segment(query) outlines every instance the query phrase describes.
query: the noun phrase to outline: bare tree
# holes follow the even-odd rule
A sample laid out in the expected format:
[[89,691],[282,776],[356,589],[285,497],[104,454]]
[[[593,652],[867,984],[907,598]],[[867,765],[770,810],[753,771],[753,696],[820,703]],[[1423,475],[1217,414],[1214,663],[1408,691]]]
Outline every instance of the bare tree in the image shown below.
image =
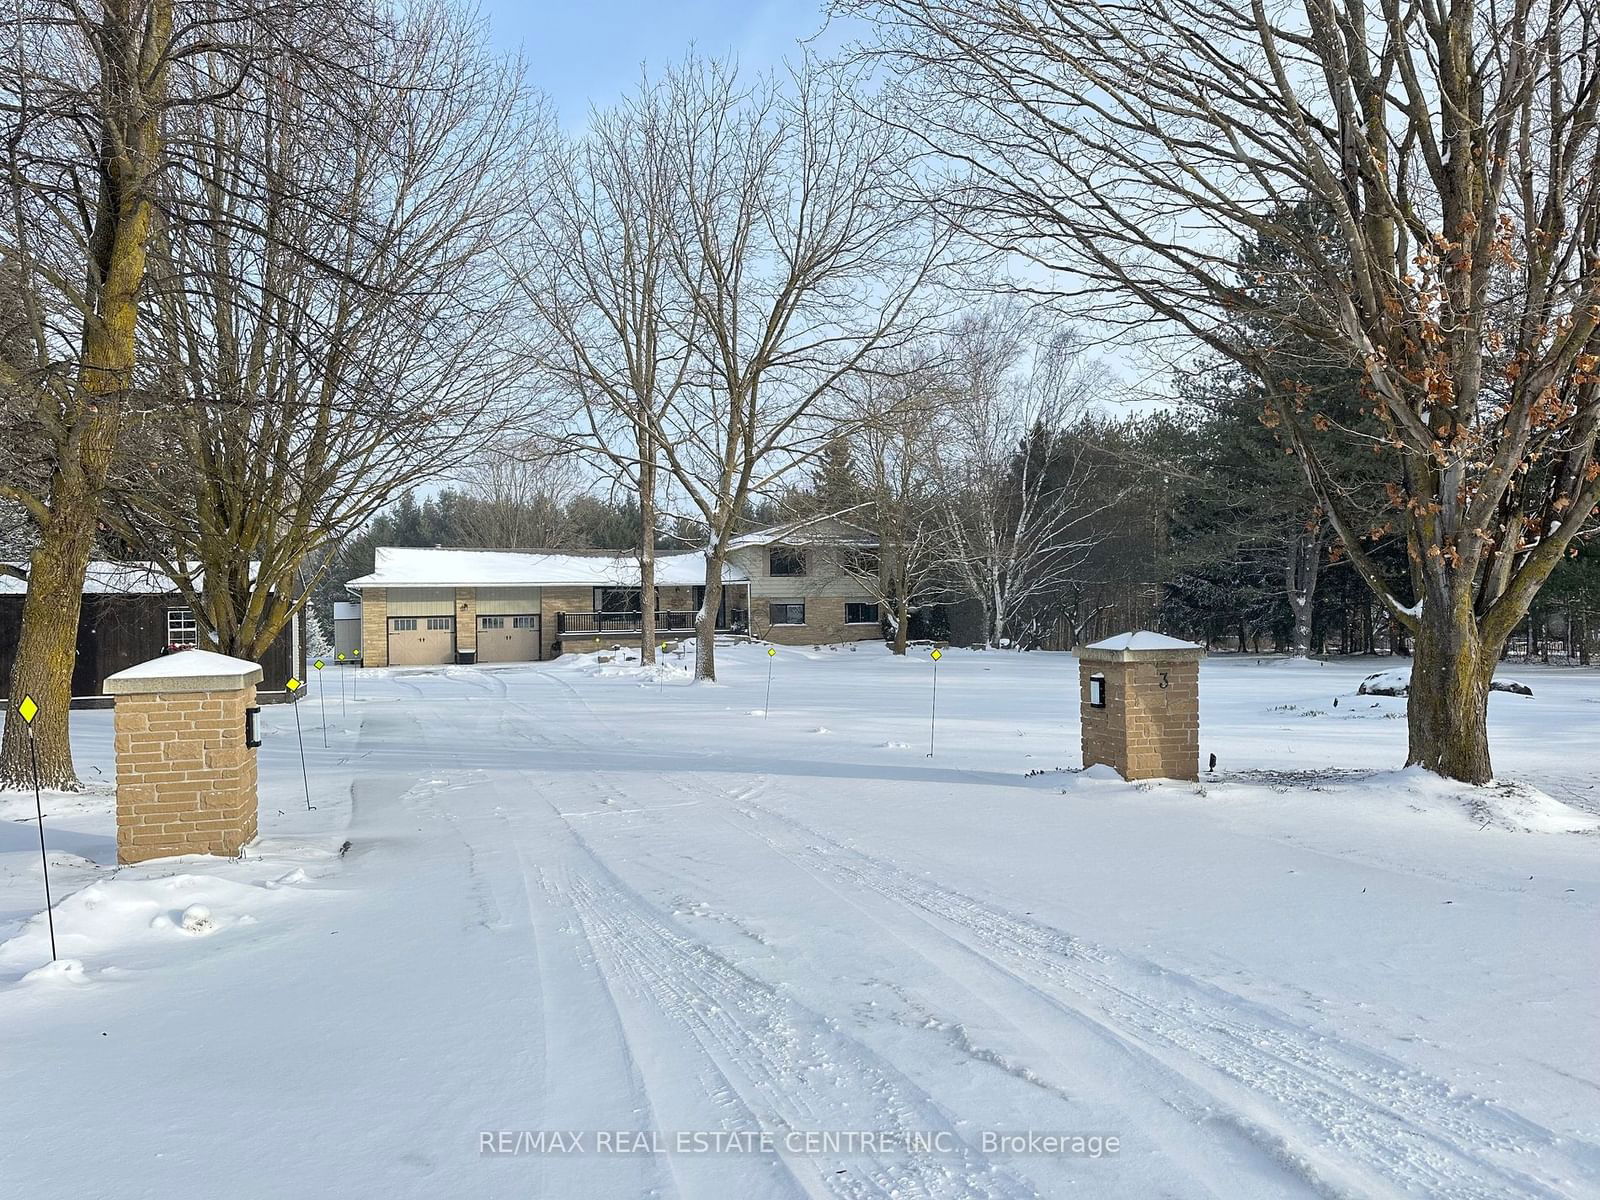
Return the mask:
[[[49,787],[76,787],[68,738],[68,706],[83,582],[126,419],[138,406],[140,303],[161,187],[183,160],[167,143],[167,121],[179,107],[224,103],[242,81],[269,60],[298,56],[310,61],[360,23],[331,4],[223,2],[197,8],[165,0],[105,0],[85,6],[63,0],[21,0],[0,26],[0,172],[6,185],[0,227],[0,260],[20,301],[0,372],[6,440],[13,458],[0,478],[0,498],[21,505],[35,525],[22,630],[8,691],[12,709],[30,693],[41,709],[34,723],[41,779]],[[0,786],[19,786],[28,776],[28,742],[22,722],[8,721],[0,749]],[[223,61],[227,69],[213,74],[197,67],[202,60]]]
[[535,436],[508,445],[485,446],[459,476],[466,488],[457,515],[466,544],[489,547],[540,548],[568,546],[572,536],[568,504],[582,490],[579,470],[562,440]]
[[514,410],[515,361],[508,351],[511,294],[496,261],[525,163],[517,69],[488,55],[475,21],[439,3],[414,6],[392,20],[374,16],[369,37],[351,54],[350,75],[331,96],[309,92],[294,62],[243,87],[236,106],[194,108],[173,122],[173,134],[195,148],[184,190],[167,196],[157,233],[151,346],[161,405],[143,432],[179,451],[163,457],[153,446],[151,476],[122,500],[122,525],[171,578],[195,612],[202,632],[224,653],[259,658],[310,595],[305,567],[400,491],[448,470],[503,433]]
[[948,552],[938,471],[935,465],[937,434],[952,390],[934,362],[913,358],[902,371],[864,377],[856,387],[861,397],[852,419],[856,492],[863,497],[862,507],[849,515],[850,521],[872,527],[878,537],[875,554],[844,554],[841,561],[846,572],[887,610],[891,650],[898,655],[906,654],[911,614],[947,595]]
[[646,82],[638,94],[592,116],[583,136],[572,138],[550,129],[544,137],[542,181],[530,194],[530,213],[513,268],[526,302],[538,319],[531,351],[548,388],[572,406],[566,426],[568,443],[636,496],[641,519],[636,554],[639,564],[642,662],[655,662],[655,558],[660,459],[656,425],[687,384],[696,324],[668,250],[678,222],[681,198],[678,156],[670,142],[669,107],[661,87]]
[[1078,353],[1069,331],[1040,324],[1020,306],[1001,304],[961,320],[950,335],[949,402],[932,434],[942,509],[945,562],[983,609],[986,641],[993,646],[1028,643],[1030,630],[1025,620],[1031,607],[1066,587],[1095,544],[1089,519],[1119,497],[1087,489],[1088,445],[1080,436],[1090,400]]
[[[1064,4],[978,0],[841,0],[839,8],[876,17],[884,38],[879,61],[900,77],[900,121],[960,166],[962,221],[977,234],[1057,272],[1058,291],[1101,304],[1102,316],[1127,325],[1154,320],[1248,366],[1271,390],[1271,408],[1351,561],[1397,623],[1416,634],[1407,760],[1477,784],[1492,778],[1486,723],[1488,684],[1502,648],[1551,571],[1591,520],[1600,492],[1595,446],[1600,420],[1600,29],[1591,0],[1465,1],[1445,7],[1409,0],[1260,4],[1229,0]],[[1282,349],[1307,340],[1362,372],[1364,391],[1401,463],[1390,516],[1410,555],[1409,588],[1383,577],[1335,469],[1316,450],[1317,406],[1279,382],[1296,376]],[[1308,200],[1326,209],[1337,236],[1324,236],[1288,216]]]
[[725,66],[693,60],[665,77],[655,100],[668,133],[676,198],[668,249],[676,284],[688,301],[685,339],[692,351],[687,383],[653,419],[655,439],[678,494],[703,531],[707,564],[703,603],[696,622],[696,678],[715,679],[714,632],[727,549],[750,500],[822,450],[847,415],[843,384],[912,334],[912,301],[942,260],[947,241],[904,192],[910,163],[905,139],[870,114],[854,80],[806,68],[744,87]]

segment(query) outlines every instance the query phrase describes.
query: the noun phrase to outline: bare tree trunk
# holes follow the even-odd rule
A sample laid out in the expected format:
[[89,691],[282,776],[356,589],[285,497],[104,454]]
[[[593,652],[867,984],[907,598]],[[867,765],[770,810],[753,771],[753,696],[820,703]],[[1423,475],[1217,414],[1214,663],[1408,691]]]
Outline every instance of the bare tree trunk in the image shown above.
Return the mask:
[[28,590],[23,604],[22,629],[11,679],[9,716],[4,728],[4,749],[0,756],[0,788],[25,788],[33,784],[27,725],[14,715],[23,697],[30,694],[39,708],[31,727],[37,747],[40,786],[57,790],[78,789],[69,742],[69,708],[84,577],[92,549],[95,511],[99,502],[97,493],[59,481],[52,491],[52,518],[30,563]]
[[1415,636],[1408,701],[1408,765],[1419,765],[1447,777],[1475,784],[1486,784],[1493,778],[1487,730],[1487,707],[1489,687],[1498,656],[1498,648],[1482,643],[1468,598],[1463,598],[1454,612],[1421,622]]
[[646,451],[642,444],[638,472],[638,495],[640,507],[640,538],[639,542],[641,633],[641,662],[647,665],[656,663],[657,646],[656,597],[655,512],[655,453],[653,447]]
[[[31,727],[37,744],[41,786],[61,790],[77,789],[68,733],[68,716],[83,588],[115,439],[117,400],[109,396],[98,409],[80,420],[80,460],[57,470],[52,480],[49,521],[40,528],[39,544],[31,560],[21,628],[9,689],[10,712],[14,713],[24,696],[31,695],[40,709]],[[0,750],[0,789],[31,786],[32,772],[26,725],[21,720],[7,720]]]
[[[89,306],[83,311],[81,348],[71,409],[56,418],[69,430],[58,441],[45,518],[40,525],[10,688],[11,712],[30,693],[41,708],[32,728],[39,750],[40,783],[53,788],[77,788],[68,734],[68,711],[83,586],[116,446],[123,394],[133,384],[139,295],[144,279],[153,218],[149,180],[162,153],[160,113],[166,97],[166,58],[172,33],[171,0],[160,0],[138,15],[121,0],[105,6],[98,34],[110,48],[101,58],[103,105],[99,117],[98,203],[88,244]],[[26,727],[20,720],[7,720],[0,746],[0,787],[23,786],[32,774]]]
[[695,680],[715,680],[715,635],[717,614],[721,605],[724,550],[719,546],[708,550],[707,555],[704,596],[695,621],[696,643]]
[[986,630],[986,643],[991,648],[1000,648],[1003,636],[1004,604],[999,583],[994,581],[984,601]]
[[891,651],[896,655],[903,656],[907,653],[909,613],[909,596],[903,588],[895,601],[895,628]]
[[1310,654],[1312,639],[1312,613],[1319,572],[1322,547],[1321,535],[1302,531],[1290,542],[1285,574],[1286,594],[1292,616],[1292,656],[1305,658]]

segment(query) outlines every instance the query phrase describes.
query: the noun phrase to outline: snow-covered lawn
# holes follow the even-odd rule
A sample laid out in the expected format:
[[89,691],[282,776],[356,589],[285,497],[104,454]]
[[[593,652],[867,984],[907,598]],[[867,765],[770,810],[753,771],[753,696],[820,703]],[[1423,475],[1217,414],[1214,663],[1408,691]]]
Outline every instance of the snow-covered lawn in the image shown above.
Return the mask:
[[[931,662],[878,649],[779,652],[768,709],[763,648],[720,650],[723,685],[691,686],[682,668],[652,678],[589,658],[521,668],[363,671],[343,704],[330,670],[327,743],[315,694],[300,707],[314,811],[306,811],[291,709],[264,712],[262,839],[242,863],[191,857],[117,870],[109,785],[45,801],[57,933],[67,968],[48,961],[32,796],[0,796],[0,1194],[21,1197],[683,1197],[1600,1196],[1600,672],[1516,666],[1535,696],[1493,695],[1491,729],[1502,786],[1464,790],[1404,771],[1404,700],[1354,694],[1381,661],[1314,663],[1214,657],[1202,666],[1202,748],[1219,766],[1202,784],[1127,785],[1079,767],[1075,660],[1066,655],[947,652],[939,667],[937,757],[928,758]],[[109,712],[74,714],[80,770],[97,782],[112,774]],[[539,1152],[523,1131],[581,1134],[583,1153]],[[994,1141],[1029,1131],[1082,1137],[1045,1150]],[[655,1135],[651,1144],[597,1146],[610,1130]],[[712,1133],[744,1135],[708,1153]]]

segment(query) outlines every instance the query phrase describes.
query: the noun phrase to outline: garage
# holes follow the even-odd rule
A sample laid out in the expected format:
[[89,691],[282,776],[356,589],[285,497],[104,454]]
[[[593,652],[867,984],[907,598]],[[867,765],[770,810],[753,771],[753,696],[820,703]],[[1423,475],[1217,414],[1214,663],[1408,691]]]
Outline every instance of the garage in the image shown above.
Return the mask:
[[397,666],[441,665],[452,663],[455,658],[454,619],[447,615],[420,616],[389,617],[388,628],[388,663]]
[[529,662],[540,659],[539,618],[537,614],[484,614],[477,618],[477,662],[484,663]]

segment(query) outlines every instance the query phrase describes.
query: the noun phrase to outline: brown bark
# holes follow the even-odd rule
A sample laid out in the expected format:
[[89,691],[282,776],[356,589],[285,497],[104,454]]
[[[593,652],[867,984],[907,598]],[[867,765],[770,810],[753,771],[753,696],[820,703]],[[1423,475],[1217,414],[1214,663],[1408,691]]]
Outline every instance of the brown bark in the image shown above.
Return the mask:
[[[40,526],[8,697],[13,710],[27,694],[41,707],[33,723],[43,787],[76,789],[68,731],[68,713],[83,586],[118,436],[123,396],[133,381],[139,294],[144,278],[153,216],[149,184],[161,151],[159,119],[166,86],[164,58],[171,38],[172,6],[166,1],[135,17],[126,3],[107,3],[99,32],[105,108],[100,115],[97,207],[88,246],[89,305],[83,315],[80,358],[70,413],[62,413],[45,519]],[[8,719],[0,745],[0,788],[26,786],[32,779],[26,726]]]
[[717,614],[720,608],[723,584],[723,549],[719,546],[707,552],[704,596],[695,623],[696,639],[695,680],[715,681],[715,634]]
[[654,543],[655,531],[655,472],[654,451],[647,436],[641,439],[641,451],[638,469],[638,492],[640,507],[640,539],[639,543],[641,628],[641,663],[652,664],[656,662],[656,560]]
[[1484,644],[1469,605],[1464,601],[1451,611],[1420,623],[1415,638],[1408,701],[1408,765],[1419,765],[1442,775],[1473,784],[1489,783],[1493,777],[1487,731],[1487,701],[1499,647]]
[[[63,511],[56,529],[49,530],[30,564],[29,588],[23,606],[23,629],[12,673],[9,712],[13,714],[24,696],[31,695],[39,708],[31,729],[37,745],[40,786],[57,790],[78,789],[68,738],[68,719],[82,585],[93,539],[83,535],[94,527]],[[33,782],[28,741],[28,727],[14,716],[5,722],[4,750],[0,752],[0,788],[30,788]]]
[[1302,532],[1289,542],[1285,573],[1285,590],[1292,617],[1291,654],[1296,657],[1307,657],[1312,651],[1312,623],[1314,603],[1323,549],[1320,527],[1316,532]]
[[[31,695],[40,708],[31,728],[37,743],[41,786],[61,790],[77,789],[68,733],[68,715],[83,589],[119,422],[119,399],[114,393],[89,404],[77,427],[77,458],[60,464],[52,477],[48,521],[39,529],[39,544],[31,560],[17,652],[10,680],[9,701],[13,713],[24,696]],[[27,730],[22,722],[7,720],[0,748],[0,789],[32,786]],[[96,396],[92,385],[113,374],[109,369],[102,376],[86,370],[82,387],[90,397]],[[127,351],[131,360],[131,327]]]
[[[40,710],[32,725],[37,746],[41,787],[76,791],[77,785],[68,735],[68,715],[83,590],[119,423],[119,398],[113,393],[90,404],[78,423],[77,459],[59,465],[51,481],[49,520],[39,530],[39,545],[31,559],[17,652],[10,681],[9,700],[13,713],[24,696],[32,695]],[[0,748],[0,789],[32,786],[32,777],[26,727],[19,721],[7,720]],[[83,388],[90,397],[96,396],[91,383],[102,382],[114,373],[109,370],[100,375],[86,370]],[[126,346],[130,360],[132,339],[130,326]]]

